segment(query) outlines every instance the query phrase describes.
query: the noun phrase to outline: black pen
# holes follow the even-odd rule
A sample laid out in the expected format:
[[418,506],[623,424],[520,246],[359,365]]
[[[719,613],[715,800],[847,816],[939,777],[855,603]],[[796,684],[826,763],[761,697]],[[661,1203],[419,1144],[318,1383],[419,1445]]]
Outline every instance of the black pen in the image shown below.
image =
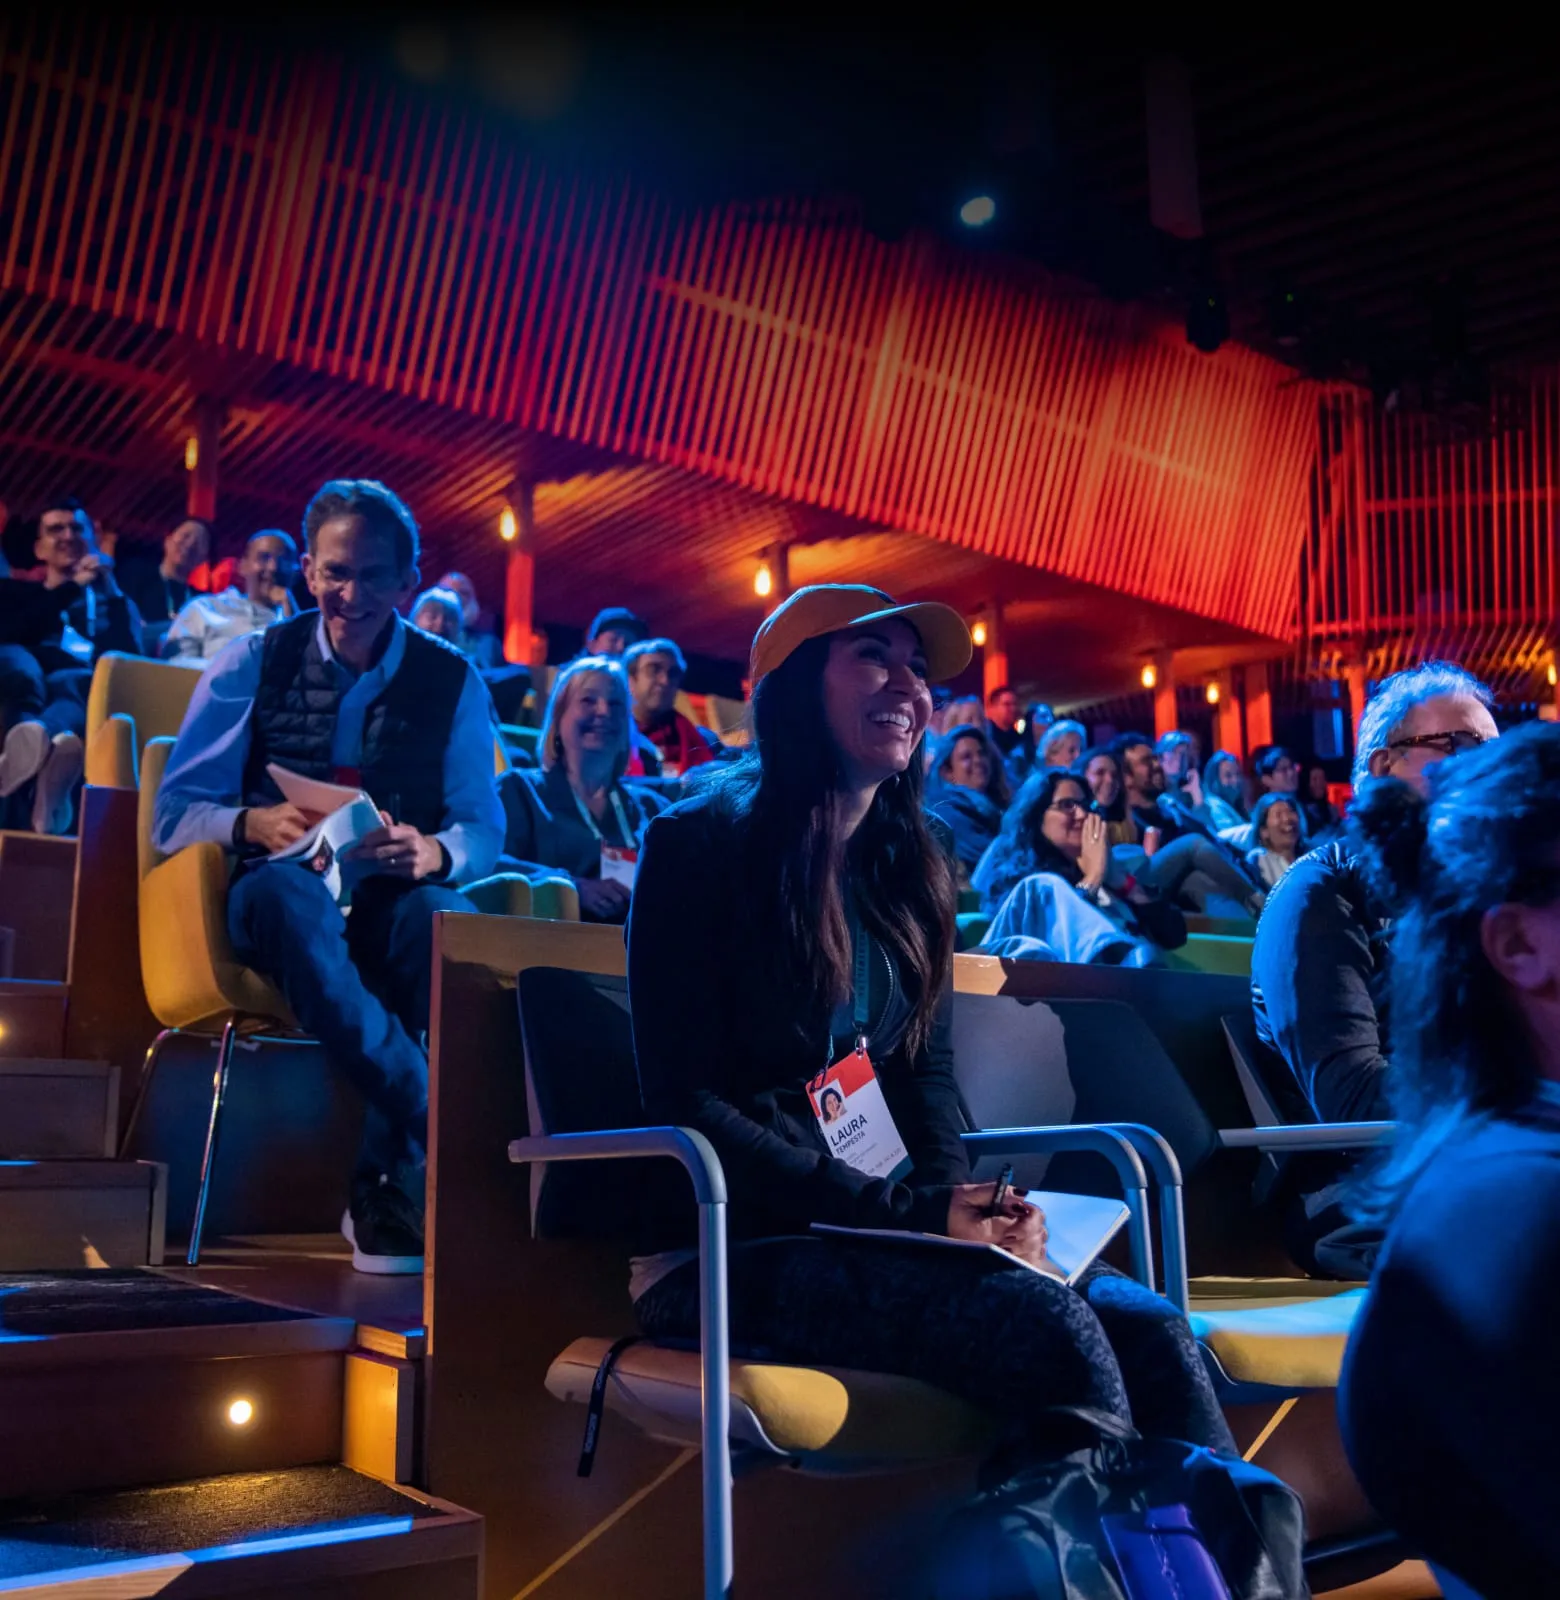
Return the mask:
[[993,1218],[1001,1216],[1010,1191],[1014,1176],[1013,1164],[1008,1163],[1003,1168],[997,1181],[994,1198],[989,1214]]

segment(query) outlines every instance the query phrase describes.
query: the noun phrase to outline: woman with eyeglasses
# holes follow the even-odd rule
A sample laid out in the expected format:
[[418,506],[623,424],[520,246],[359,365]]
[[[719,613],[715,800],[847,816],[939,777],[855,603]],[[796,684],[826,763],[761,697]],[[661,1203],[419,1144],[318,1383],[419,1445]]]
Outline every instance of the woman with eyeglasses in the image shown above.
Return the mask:
[[[1553,1444],[1560,1418],[1560,1369],[1553,1352],[1560,1322],[1560,727],[1530,722],[1486,749],[1472,743],[1478,728],[1431,728],[1404,736],[1471,745],[1429,775],[1426,794],[1398,780],[1365,784],[1351,814],[1351,841],[1376,895],[1395,918],[1389,1004],[1393,1032],[1389,1097],[1398,1132],[1384,1158],[1367,1171],[1348,1202],[1361,1222],[1386,1227],[1386,1242],[1346,1355],[1338,1406],[1350,1459],[1372,1503],[1415,1548],[1488,1600],[1560,1594],[1560,1461]],[[1434,748],[1419,741],[1397,747],[1410,752]]]
[[[973,881],[993,922],[981,948],[998,953],[1081,962],[1146,965],[1156,962],[1160,951],[1185,945],[1188,931],[1181,910],[1130,873],[1111,850],[1105,818],[1096,811],[1086,781],[1068,770],[1055,768],[1038,771],[1025,784],[1004,819],[1002,830],[975,872]],[[1031,941],[1038,949],[1010,941]]]

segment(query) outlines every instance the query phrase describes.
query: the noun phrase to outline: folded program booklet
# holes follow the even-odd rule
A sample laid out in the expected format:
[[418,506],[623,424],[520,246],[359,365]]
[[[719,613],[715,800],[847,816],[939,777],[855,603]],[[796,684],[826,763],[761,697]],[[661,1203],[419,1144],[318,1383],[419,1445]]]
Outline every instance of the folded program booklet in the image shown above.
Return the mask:
[[320,821],[295,843],[268,856],[269,861],[292,862],[319,874],[338,905],[349,906],[354,885],[367,874],[364,864],[342,861],[342,857],[365,837],[384,826],[378,808],[365,792],[308,778],[273,763],[266,768],[287,801],[310,813],[323,813]]
[[1047,1254],[1050,1268],[1038,1267],[995,1245],[911,1231],[884,1229],[855,1229],[820,1223],[811,1224],[816,1232],[920,1248],[936,1248],[979,1252],[1074,1284],[1126,1222],[1129,1215],[1128,1207],[1119,1200],[1049,1191],[1029,1191],[1023,1196],[1044,1213],[1048,1235]]

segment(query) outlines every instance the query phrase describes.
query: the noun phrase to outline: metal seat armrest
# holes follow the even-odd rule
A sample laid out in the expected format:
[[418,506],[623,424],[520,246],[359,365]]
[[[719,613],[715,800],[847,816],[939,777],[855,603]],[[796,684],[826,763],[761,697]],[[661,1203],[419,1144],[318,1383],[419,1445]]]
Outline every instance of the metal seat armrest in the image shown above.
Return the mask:
[[1147,1193],[1148,1182],[1143,1161],[1133,1139],[1120,1127],[1096,1124],[1071,1125],[984,1130],[962,1135],[963,1144],[972,1156],[1071,1153],[1078,1152],[1098,1154],[1111,1163],[1121,1184],[1129,1215],[1129,1238],[1134,1276],[1152,1290],[1155,1286],[1151,1249]]
[[512,1163],[665,1157],[677,1160],[689,1175],[699,1209],[701,1407],[704,1537],[704,1592],[707,1600],[726,1600],[733,1580],[734,1552],[731,1499],[730,1426],[730,1366],[726,1232],[727,1187],[720,1160],[707,1139],[695,1130],[674,1126],[535,1136],[512,1140],[507,1151]]
[[1316,1152],[1341,1152],[1366,1149],[1390,1142],[1397,1125],[1391,1121],[1285,1125],[1221,1130],[1218,1135],[1220,1147],[1230,1149],[1254,1148],[1264,1152],[1283,1153]]

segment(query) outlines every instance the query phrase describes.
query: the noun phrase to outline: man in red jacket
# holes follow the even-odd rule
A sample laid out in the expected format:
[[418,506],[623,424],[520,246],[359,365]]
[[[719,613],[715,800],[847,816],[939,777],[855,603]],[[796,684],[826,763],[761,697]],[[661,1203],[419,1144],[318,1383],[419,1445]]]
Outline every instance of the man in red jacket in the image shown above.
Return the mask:
[[623,657],[629,678],[636,735],[627,774],[680,779],[693,767],[714,759],[709,743],[696,725],[674,707],[687,668],[681,650],[670,638],[644,640],[629,646]]

